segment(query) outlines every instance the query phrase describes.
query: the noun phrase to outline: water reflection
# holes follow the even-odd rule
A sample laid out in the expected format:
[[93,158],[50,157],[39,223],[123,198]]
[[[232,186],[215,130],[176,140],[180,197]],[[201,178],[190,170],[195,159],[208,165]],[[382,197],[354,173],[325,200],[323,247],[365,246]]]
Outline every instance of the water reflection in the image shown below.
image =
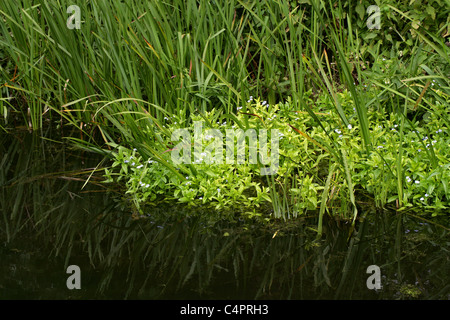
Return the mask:
[[[63,144],[50,142],[26,133],[0,136],[0,206],[2,222],[0,226],[0,299],[120,299],[124,298],[153,299],[405,299],[450,299],[450,259],[448,230],[444,227],[407,213],[378,212],[370,207],[362,208],[362,218],[350,238],[348,225],[329,218],[325,219],[323,239],[316,240],[316,217],[307,217],[288,223],[281,222],[263,226],[240,221],[212,222],[204,218],[209,212],[187,213],[179,206],[148,208],[146,217],[137,219],[120,198],[105,192],[105,188],[92,172],[100,159],[94,155],[72,150]],[[73,263],[81,268],[82,289],[70,291],[66,286],[66,267]],[[380,266],[382,289],[374,291],[367,288],[366,282],[370,274],[365,272],[370,265]],[[91,182],[83,186],[89,176]]]

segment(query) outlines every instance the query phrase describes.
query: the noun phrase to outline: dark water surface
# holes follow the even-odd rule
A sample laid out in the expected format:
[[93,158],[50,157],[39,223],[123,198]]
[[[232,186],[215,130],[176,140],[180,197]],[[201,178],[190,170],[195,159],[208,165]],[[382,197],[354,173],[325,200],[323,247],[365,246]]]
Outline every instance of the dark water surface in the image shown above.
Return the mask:
[[[210,222],[187,213],[183,215],[183,208],[176,206],[148,208],[146,217],[138,219],[122,200],[120,192],[108,191],[106,185],[102,184],[100,174],[93,171],[101,160],[97,155],[73,149],[67,144],[50,141],[23,131],[0,136],[0,299],[277,299],[450,299],[450,240],[447,221],[436,220],[430,221],[410,212],[398,213],[374,209],[361,203],[360,220],[349,239],[349,225],[329,218],[325,221],[323,238],[317,241],[314,229],[317,224],[315,216],[302,218],[294,222],[267,225],[249,224],[241,221],[231,222]],[[70,275],[65,272],[68,265],[78,265],[81,271],[81,290],[69,290],[65,283]],[[367,286],[367,268],[373,264],[380,268],[382,289],[370,290]]]

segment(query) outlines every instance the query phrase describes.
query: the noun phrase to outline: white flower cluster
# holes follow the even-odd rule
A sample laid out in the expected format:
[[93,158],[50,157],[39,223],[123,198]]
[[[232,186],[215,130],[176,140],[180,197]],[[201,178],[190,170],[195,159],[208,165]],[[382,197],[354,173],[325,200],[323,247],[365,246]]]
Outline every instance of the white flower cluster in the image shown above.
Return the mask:
[[139,185],[142,187],[148,188],[151,186],[148,184],[146,184],[141,181],[140,180]]

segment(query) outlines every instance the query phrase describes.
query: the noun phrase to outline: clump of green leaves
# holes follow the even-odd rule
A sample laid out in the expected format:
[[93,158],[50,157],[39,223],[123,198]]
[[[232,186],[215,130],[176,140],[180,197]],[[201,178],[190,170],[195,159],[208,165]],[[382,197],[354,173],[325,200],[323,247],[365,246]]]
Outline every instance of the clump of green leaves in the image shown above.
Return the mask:
[[421,290],[417,287],[411,284],[405,284],[401,286],[399,292],[402,298],[407,299],[416,299],[422,294]]
[[371,131],[374,139],[374,149],[365,160],[354,165],[358,173],[355,176],[360,185],[375,197],[375,201],[380,206],[398,199],[397,171],[395,169],[400,144],[404,151],[401,161],[402,172],[400,178],[403,188],[403,201],[408,207],[413,205],[437,209],[443,209],[447,207],[449,202],[450,162],[448,151],[450,140],[447,127],[436,118],[437,112],[427,120],[423,120],[427,126],[421,126],[419,121],[408,122],[404,125],[402,141],[400,138],[401,117],[396,114],[390,114],[390,120],[381,121],[385,115],[379,112],[374,112],[371,117],[374,124]]
[[[186,178],[182,180],[155,158],[145,159],[137,153],[136,149],[132,150],[121,146],[113,153],[114,161],[110,169],[106,170],[107,181],[124,183],[126,193],[138,206],[142,203],[164,201],[177,201],[193,207],[207,206],[223,212],[231,209],[247,216],[261,216],[263,212],[268,212],[272,201],[270,188],[278,192],[278,184],[270,186],[267,180],[260,174],[261,163],[249,163],[249,143],[244,143],[246,163],[213,163],[213,151],[208,148],[214,140],[207,134],[207,130],[214,129],[220,130],[225,135],[227,129],[253,129],[257,133],[261,129],[267,130],[269,142],[274,131],[279,135],[280,160],[277,177],[289,177],[295,179],[293,187],[284,191],[293,197],[296,212],[316,208],[321,187],[316,177],[322,153],[311,147],[307,140],[303,139],[295,130],[307,130],[306,124],[310,118],[305,115],[291,112],[288,104],[280,106],[270,106],[265,102],[258,99],[247,103],[235,117],[218,121],[205,121],[202,136],[204,150],[184,168],[176,168]],[[181,114],[166,118],[164,126],[170,134],[163,136],[166,145],[174,145],[169,136],[173,131],[182,127],[186,121]],[[192,117],[192,122],[206,119],[217,119],[216,110]],[[193,123],[187,128],[193,133]],[[173,148],[166,151],[172,152]]]
[[[351,205],[349,183],[352,179],[354,188],[373,196],[378,207],[399,199],[398,172],[395,168],[400,144],[404,150],[401,160],[401,190],[402,204],[443,210],[449,205],[448,186],[450,179],[448,149],[450,139],[446,125],[440,121],[446,115],[445,105],[436,102],[433,111],[419,120],[402,119],[403,115],[396,113],[386,114],[373,106],[369,110],[370,132],[374,148],[368,153],[361,143],[355,106],[349,92],[345,90],[337,94],[342,109],[348,115],[349,125],[343,127],[336,112],[330,112],[332,103],[329,96],[321,96],[313,101],[311,90],[305,96],[305,101],[313,107],[317,116],[321,118],[321,125],[317,126],[313,118],[306,112],[295,110],[289,100],[276,105],[270,105],[265,101],[251,98],[236,110],[236,115],[224,114],[214,111],[192,115],[189,123],[183,114],[166,117],[164,127],[169,133],[160,137],[170,147],[165,152],[173,152],[174,141],[170,140],[170,133],[184,126],[194,133],[194,122],[203,120],[202,136],[204,149],[190,164],[177,166],[183,180],[156,158],[144,159],[136,151],[120,146],[115,154],[112,168],[107,170],[108,181],[124,181],[127,193],[137,204],[161,201],[176,201],[192,207],[210,207],[219,212],[237,213],[247,216],[267,216],[271,209],[275,218],[295,217],[318,208],[321,201],[330,162],[337,162],[335,150],[345,150],[347,168],[338,168],[332,174],[325,198],[328,205],[335,208],[331,213],[346,218]],[[260,174],[261,164],[248,163],[249,143],[245,144],[246,163],[213,163],[215,149],[211,148],[214,139],[207,134],[210,129],[219,130],[225,138],[227,129],[254,129],[257,133],[261,128],[279,136],[279,168],[274,176],[265,177]],[[369,88],[363,93],[369,99],[375,96],[373,89]]]

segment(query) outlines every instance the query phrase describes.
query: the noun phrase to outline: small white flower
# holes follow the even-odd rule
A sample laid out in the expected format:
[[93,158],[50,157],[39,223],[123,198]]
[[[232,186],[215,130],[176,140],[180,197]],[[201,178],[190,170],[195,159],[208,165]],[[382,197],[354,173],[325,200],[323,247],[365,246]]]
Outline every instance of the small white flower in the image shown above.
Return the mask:
[[422,201],[424,201],[424,198],[422,197],[419,199]]
[[429,196],[426,192],[425,197],[429,197]]
[[197,198],[200,200],[201,200],[204,198],[202,197]]
[[352,125],[350,123],[348,126],[349,131],[350,130],[352,129]]
[[418,184],[421,182],[419,180],[415,180],[415,183]]
[[139,165],[138,167],[137,165],[137,169],[139,169],[143,167],[143,165]]

